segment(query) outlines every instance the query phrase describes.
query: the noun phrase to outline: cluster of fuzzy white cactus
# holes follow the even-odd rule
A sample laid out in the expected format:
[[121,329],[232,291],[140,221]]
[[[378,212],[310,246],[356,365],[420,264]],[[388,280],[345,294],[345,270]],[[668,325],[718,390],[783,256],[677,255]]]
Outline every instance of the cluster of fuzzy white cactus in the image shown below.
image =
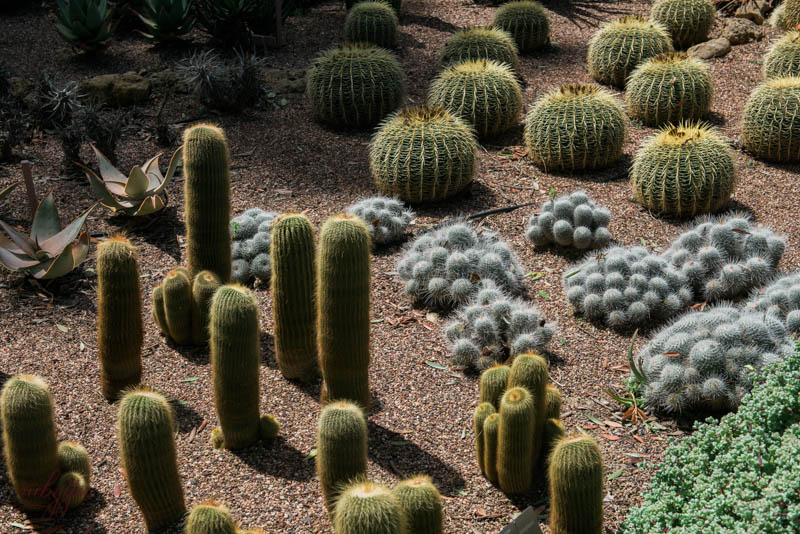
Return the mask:
[[351,205],[346,209],[346,213],[359,217],[366,222],[374,244],[381,245],[395,243],[403,240],[406,230],[414,216],[413,211],[405,207],[399,200],[388,197],[378,196],[361,200]]
[[230,225],[232,244],[232,267],[231,276],[234,281],[245,284],[254,278],[264,281],[269,281],[271,274],[271,265],[270,252],[272,223],[278,214],[271,212],[267,212],[259,208],[251,208],[231,220]]
[[579,249],[602,248],[608,245],[611,239],[611,235],[607,227],[611,219],[611,212],[605,207],[596,205],[584,191],[579,190],[547,201],[541,206],[540,210],[529,219],[526,235],[527,239],[537,246],[542,246],[554,243]]

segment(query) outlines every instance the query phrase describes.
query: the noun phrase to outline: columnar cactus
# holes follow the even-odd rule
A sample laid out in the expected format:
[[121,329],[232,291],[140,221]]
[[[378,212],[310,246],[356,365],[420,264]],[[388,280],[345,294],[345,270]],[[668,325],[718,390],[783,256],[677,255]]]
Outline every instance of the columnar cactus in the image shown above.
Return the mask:
[[336,503],[333,523],[334,527],[334,534],[405,534],[409,532],[406,516],[400,505],[399,499],[388,487],[368,481],[356,481],[345,487]]
[[673,51],[672,40],[667,29],[660,23],[651,21],[639,16],[628,15],[604,25],[590,38],[587,59],[589,73],[597,82],[623,88],[628,75],[643,61],[660,54]]
[[496,412],[488,416],[484,422],[482,438],[484,441],[483,452],[484,450],[483,462],[484,474],[489,481],[494,484],[498,484],[498,477],[497,458],[500,416]]
[[645,141],[636,154],[630,174],[630,181],[634,199],[651,212],[662,215],[686,217],[717,212],[727,204],[736,186],[736,173],[733,154],[728,142],[709,125],[695,122],[685,122],[678,125],[667,125],[659,133]]
[[743,308],[748,311],[765,312],[781,320],[785,325],[788,334],[800,337],[800,272],[795,272],[776,279],[763,288],[754,289],[749,300]]
[[460,62],[450,66],[442,71],[432,84],[428,96],[428,105],[436,107],[442,107],[474,126],[480,137],[494,137],[517,125],[522,107],[522,94],[520,85],[509,65],[483,59]]
[[365,475],[367,468],[367,428],[364,414],[358,406],[349,402],[339,401],[328,404],[323,408],[318,421],[316,467],[326,507],[332,514],[340,491],[344,485]]
[[272,236],[272,226],[278,214],[273,212],[267,212],[258,208],[251,208],[230,221],[230,231],[232,242],[232,280],[244,284],[255,278],[263,282],[269,282],[271,275],[270,247]]
[[[485,455],[485,439],[483,435],[484,424],[487,418],[491,415],[497,413],[494,405],[490,402],[482,401],[476,409],[473,415],[473,427],[475,438],[475,446],[476,456],[482,473],[486,476]],[[483,393],[483,376],[481,382],[481,390]],[[505,388],[505,381],[502,386]],[[502,392],[504,393],[504,388]]]
[[544,202],[538,212],[530,217],[526,234],[527,239],[537,246],[543,246],[553,243],[563,246],[570,246],[578,249],[601,248],[607,246],[611,239],[611,235],[607,227],[611,219],[611,213],[606,207],[598,205],[582,190],[577,190],[567,195],[563,195]]
[[370,338],[370,255],[371,243],[366,225],[361,219],[346,215],[330,217],[322,227],[318,249],[316,286],[318,353],[319,363],[323,378],[322,401],[351,400],[368,410],[370,403],[368,373],[370,358],[369,342]]
[[131,495],[142,513],[147,529],[151,531],[160,530],[180,521],[186,513],[183,489],[178,471],[174,434],[176,427],[171,407],[163,396],[145,387],[128,391],[120,401],[118,413],[118,436],[121,464],[125,474]]
[[651,11],[651,19],[663,25],[671,35],[674,46],[680,49],[685,49],[695,44],[706,40],[715,18],[716,9],[710,0],[658,0],[653,5]]
[[509,365],[497,365],[485,370],[481,375],[479,397],[480,403],[487,403],[493,406],[495,412],[499,407],[499,403],[506,388],[510,371]]
[[546,419],[550,417],[560,417],[547,413],[550,407],[547,403],[548,397],[547,389],[549,381],[549,364],[541,355],[534,353],[518,355],[512,363],[507,386],[507,390],[519,387],[523,388],[530,393],[534,408],[534,426],[531,435],[532,449],[531,458],[532,466],[536,468],[543,445],[542,433]]
[[599,448],[594,440],[587,436],[577,436],[562,439],[550,455],[548,473],[551,506],[549,522],[550,529],[553,534],[603,534],[603,459]]
[[273,309],[275,353],[277,362],[283,376],[290,379],[309,379],[315,373],[317,366],[315,288],[315,251],[314,230],[308,218],[299,214],[290,214],[280,218],[274,225],[271,255],[274,272],[271,282]]
[[708,114],[714,86],[707,62],[687,56],[685,52],[672,52],[658,55],[643,62],[631,73],[626,85],[625,100],[628,113],[634,118],[649,126],[659,126],[669,123],[677,124],[683,120],[695,120],[704,118]]
[[195,505],[192,509],[186,521],[185,534],[237,534],[236,526],[232,516],[225,506],[214,503],[206,503],[199,505]]
[[317,58],[308,73],[306,93],[317,121],[334,126],[362,128],[374,126],[401,104],[404,92],[404,73],[395,56],[387,50],[365,43],[353,43],[325,51]]
[[164,316],[169,337],[177,344],[185,344],[190,342],[192,333],[191,324],[192,294],[187,270],[181,266],[169,272],[162,285]]
[[59,470],[61,474],[58,480],[56,495],[61,510],[73,508],[83,502],[90,488],[91,482],[91,465],[88,453],[82,445],[74,442],[65,441],[59,444],[58,449]]
[[777,41],[771,47],[764,58],[762,70],[764,77],[768,80],[777,78],[790,77],[796,77],[800,76],[800,31],[795,30],[786,33]]
[[143,336],[142,303],[137,249],[123,236],[115,236],[98,245],[97,264],[98,290],[97,319],[97,343],[100,366],[101,389],[105,398],[111,401],[115,401],[122,389],[139,383],[142,374],[141,351]]
[[206,343],[209,338],[209,312],[212,298],[221,285],[219,278],[212,271],[200,271],[193,281],[192,290],[191,319],[192,327],[192,344],[199,345]]
[[346,213],[359,217],[367,224],[373,244],[378,245],[384,245],[394,243],[404,239],[406,230],[414,216],[414,212],[406,207],[399,200],[387,197],[377,196],[361,200],[347,207]]
[[440,63],[443,68],[464,61],[485,59],[507,64],[515,72],[519,69],[518,49],[513,37],[507,32],[501,29],[477,26],[467,28],[454,33],[446,42],[440,56]]
[[794,77],[770,79],[754,89],[745,105],[741,126],[742,140],[745,148],[756,157],[770,161],[783,162],[800,162],[800,121],[795,121],[795,116],[800,108],[800,78]]
[[497,458],[498,483],[503,491],[510,494],[526,492],[531,484],[533,469],[533,441],[531,437],[535,434],[536,412],[532,395],[524,387],[515,387],[506,391],[500,402]]
[[163,282],[154,289],[152,296],[152,316],[161,332],[177,344],[205,344],[208,340],[208,311],[213,294],[222,283],[215,273],[208,271],[199,272],[192,282],[188,277],[188,270],[183,267],[176,267],[168,273]]
[[387,118],[372,138],[369,156],[371,174],[378,188],[384,195],[396,197],[406,202],[413,203],[442,201],[459,193],[471,183],[477,167],[477,143],[473,129],[464,121],[443,108],[411,107],[398,112]]
[[345,36],[347,41],[369,43],[386,48],[391,48],[395,46],[398,20],[394,10],[384,1],[366,1],[359,3],[350,9],[345,20]]
[[596,169],[607,167],[616,162],[621,156],[626,132],[626,119],[621,107],[611,94],[595,85],[566,85],[543,96],[536,103],[525,119],[524,139],[531,159],[535,164],[549,171]]
[[416,534],[444,534],[444,515],[441,494],[428,476],[415,476],[399,483],[393,490],[408,521],[408,532]]
[[546,11],[539,2],[525,0],[515,0],[504,4],[497,10],[491,26],[505,31],[512,35],[518,47],[519,52],[523,54],[543,48],[549,43],[549,23]]

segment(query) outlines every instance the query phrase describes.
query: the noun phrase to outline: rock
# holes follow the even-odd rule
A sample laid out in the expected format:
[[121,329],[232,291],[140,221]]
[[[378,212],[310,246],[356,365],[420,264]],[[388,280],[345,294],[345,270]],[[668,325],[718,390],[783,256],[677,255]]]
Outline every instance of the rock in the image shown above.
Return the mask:
[[8,78],[10,95],[15,98],[21,99],[33,92],[35,87],[33,83],[28,80],[15,76]]
[[175,93],[187,94],[190,90],[183,77],[178,74],[174,69],[164,69],[164,70],[146,74],[152,85],[153,89],[169,88]]
[[[759,25],[764,22],[764,15],[766,7],[766,3],[762,0],[749,0],[737,8],[733,16],[739,18],[750,20]],[[736,44],[732,40],[732,44]]]
[[755,40],[761,40],[764,36],[764,30],[751,20],[744,18],[740,18],[734,17],[727,20],[721,33],[721,37],[727,39],[731,45],[743,44]]
[[717,38],[692,46],[687,50],[687,54],[691,57],[702,59],[706,59],[723,56],[731,50],[731,44],[729,40],[725,38]]
[[142,102],[149,98],[152,87],[150,80],[134,72],[129,72],[122,74],[108,74],[96,76],[83,81],[80,85],[80,91],[88,96],[114,106],[124,106]]
[[305,70],[301,69],[266,69],[263,73],[264,80],[275,93],[301,93],[305,91],[306,84],[305,75]]

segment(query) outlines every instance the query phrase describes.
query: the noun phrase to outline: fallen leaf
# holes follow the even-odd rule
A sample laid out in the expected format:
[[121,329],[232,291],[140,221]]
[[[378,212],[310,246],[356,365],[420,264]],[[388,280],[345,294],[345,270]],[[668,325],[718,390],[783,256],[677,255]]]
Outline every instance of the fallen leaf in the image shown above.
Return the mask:
[[637,435],[634,435],[633,438],[643,444],[644,444],[644,442],[643,438]]
[[69,329],[67,326],[60,324],[56,324],[57,329],[65,333],[69,331]]
[[586,430],[591,430],[599,428],[599,425],[583,425],[582,428]]
[[203,431],[206,427],[208,423],[208,422],[205,418],[197,428],[197,431],[198,433]]
[[438,313],[432,312],[430,312],[425,315],[426,320],[430,322],[435,324],[440,322],[440,317]]
[[309,460],[317,456],[318,450],[315,448],[310,451],[308,455],[306,455],[305,460]]
[[194,440],[195,437],[197,432],[197,428],[195,427],[194,429],[193,427],[187,439],[187,442],[190,443]]
[[616,441],[620,439],[620,437],[615,435],[607,434],[600,433],[599,435],[604,438],[611,441]]
[[601,425],[600,426],[604,425],[604,422],[598,418],[590,414],[585,414],[585,417],[597,425]]
[[614,428],[624,428],[623,425],[617,422],[608,420],[604,420],[603,423],[608,426]]
[[619,477],[625,471],[622,469],[618,469],[618,470],[612,473],[608,476],[608,481],[613,480]]
[[114,487],[113,493],[116,498],[119,498],[121,494],[121,488],[120,484],[116,484]]
[[444,366],[438,363],[431,361],[425,361],[425,364],[436,369],[443,370],[447,370],[447,367]]
[[180,381],[184,383],[196,381],[200,379],[200,377],[190,377]]
[[545,292],[547,291],[539,290],[538,293],[541,297],[545,299],[549,299],[550,297],[549,293]]

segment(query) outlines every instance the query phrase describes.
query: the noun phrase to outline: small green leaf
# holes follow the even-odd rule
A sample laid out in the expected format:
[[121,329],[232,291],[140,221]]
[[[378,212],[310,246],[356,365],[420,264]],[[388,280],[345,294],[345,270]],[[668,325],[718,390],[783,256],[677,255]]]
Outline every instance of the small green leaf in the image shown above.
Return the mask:
[[447,367],[444,366],[438,363],[431,361],[424,361],[427,365],[436,369],[443,370],[447,370]]
[[561,346],[565,346],[566,344],[566,340],[563,336],[561,339],[561,343],[560,344]]
[[60,324],[56,324],[57,329],[64,333],[65,333],[69,331],[69,329],[67,326]]
[[601,426],[605,426],[604,422],[598,418],[590,414],[584,414],[586,418],[593,422],[593,423],[597,424]]
[[647,246],[646,241],[644,238],[640,238],[640,244],[641,242],[642,246],[646,246],[645,247]]
[[556,195],[556,191],[554,187],[552,186],[551,185],[549,192],[551,198],[555,198]]
[[546,273],[544,272],[530,272],[526,274],[526,277],[530,277],[531,281],[536,281],[541,279],[544,278],[544,277]]
[[445,385],[454,385],[458,383],[458,381],[457,381],[453,380],[455,381],[450,381],[444,384]]
[[549,299],[550,297],[549,293],[545,292],[547,291],[539,290],[538,293],[541,297],[545,299]]
[[463,496],[466,496],[467,494],[467,492],[461,489],[457,489],[456,492]]
[[191,377],[181,380],[181,382],[186,383],[190,382],[194,382],[200,379],[200,377]]
[[304,459],[307,460],[313,459],[313,458],[317,456],[318,452],[319,451],[315,448],[314,448],[306,455]]
[[566,277],[563,278],[568,279],[580,273],[581,271],[581,269],[577,269],[577,270],[571,272],[564,276]]
[[618,469],[618,470],[612,473],[608,476],[608,480],[610,481],[615,479],[622,475],[622,474],[624,470],[622,469]]
[[371,320],[371,323],[374,324],[383,323],[384,321],[384,319],[382,318],[380,319],[375,319]]

